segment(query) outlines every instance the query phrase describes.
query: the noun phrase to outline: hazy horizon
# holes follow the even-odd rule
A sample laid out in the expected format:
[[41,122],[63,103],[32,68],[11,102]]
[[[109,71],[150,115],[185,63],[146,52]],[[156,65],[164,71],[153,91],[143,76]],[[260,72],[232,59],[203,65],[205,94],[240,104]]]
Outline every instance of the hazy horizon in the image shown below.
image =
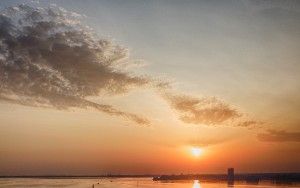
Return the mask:
[[300,52],[300,2],[295,0],[258,1],[254,0],[202,1],[152,0],[148,1],[130,0],[123,1],[97,0],[44,0],[36,1],[14,0],[2,0],[0,6],[0,176],[33,175],[166,174],[226,173],[227,167],[234,167],[237,172],[300,172]]

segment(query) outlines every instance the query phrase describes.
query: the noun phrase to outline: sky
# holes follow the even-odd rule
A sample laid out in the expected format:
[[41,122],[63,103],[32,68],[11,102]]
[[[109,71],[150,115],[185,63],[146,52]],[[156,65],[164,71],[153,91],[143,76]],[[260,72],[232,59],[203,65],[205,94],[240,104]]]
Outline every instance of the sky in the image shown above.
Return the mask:
[[[300,21],[300,4],[297,0],[283,1],[259,1],[253,0],[231,1],[179,1],[175,0],[149,1],[128,0],[124,1],[63,0],[57,1],[11,1],[2,0],[0,7],[0,175],[85,175],[108,174],[217,173],[224,173],[228,167],[234,167],[237,172],[300,172],[300,74]],[[201,155],[195,156],[192,148],[201,148]]]

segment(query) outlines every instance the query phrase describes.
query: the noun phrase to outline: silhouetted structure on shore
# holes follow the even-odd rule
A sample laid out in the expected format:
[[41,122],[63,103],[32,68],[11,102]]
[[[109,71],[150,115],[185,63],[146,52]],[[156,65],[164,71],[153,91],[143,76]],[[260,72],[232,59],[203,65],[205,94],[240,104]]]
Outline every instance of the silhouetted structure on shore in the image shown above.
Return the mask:
[[276,184],[287,183],[300,183],[300,173],[248,173],[234,174],[234,170],[233,168],[229,168],[227,174],[190,174],[182,175],[184,174],[178,175],[165,175],[157,176],[152,179],[155,181],[163,181],[184,180],[190,180],[211,181],[222,181],[226,182],[227,181],[229,185],[233,185],[235,181],[242,181],[247,183],[256,184],[260,182],[261,181],[268,181]]
[[228,168],[227,177],[228,186],[229,185],[234,185],[234,168]]

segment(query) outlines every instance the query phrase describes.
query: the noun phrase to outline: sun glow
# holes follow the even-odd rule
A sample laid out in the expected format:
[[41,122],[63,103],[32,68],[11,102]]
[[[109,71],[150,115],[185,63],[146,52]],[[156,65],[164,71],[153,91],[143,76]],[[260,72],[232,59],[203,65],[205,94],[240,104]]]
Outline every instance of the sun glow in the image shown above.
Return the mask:
[[191,150],[192,155],[196,157],[199,157],[203,152],[203,150],[201,148],[197,147],[192,147]]

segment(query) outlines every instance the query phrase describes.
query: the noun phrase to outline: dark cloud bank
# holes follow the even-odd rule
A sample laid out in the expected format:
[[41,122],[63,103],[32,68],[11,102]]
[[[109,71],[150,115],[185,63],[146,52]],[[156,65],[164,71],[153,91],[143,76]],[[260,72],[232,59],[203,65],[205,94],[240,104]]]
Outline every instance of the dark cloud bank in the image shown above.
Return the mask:
[[148,119],[132,113],[121,111],[108,104],[98,104],[86,99],[90,97],[97,96],[101,93],[108,93],[114,95],[126,92],[134,87],[155,86],[159,93],[179,115],[181,120],[186,123],[212,125],[218,125],[226,123],[235,126],[249,127],[255,125],[257,121],[243,119],[243,114],[221,100],[214,98],[196,98],[191,96],[178,94],[174,92],[167,82],[155,81],[150,77],[136,76],[118,68],[117,64],[127,57],[127,50],[106,40],[99,39],[86,27],[80,23],[80,15],[57,7],[37,8],[25,5],[20,5],[16,7],[9,7],[0,12],[0,99],[5,101],[29,106],[50,107],[60,109],[67,109],[71,107],[86,108],[92,108],[111,115],[120,116],[131,120],[141,125],[146,125],[150,123]]

